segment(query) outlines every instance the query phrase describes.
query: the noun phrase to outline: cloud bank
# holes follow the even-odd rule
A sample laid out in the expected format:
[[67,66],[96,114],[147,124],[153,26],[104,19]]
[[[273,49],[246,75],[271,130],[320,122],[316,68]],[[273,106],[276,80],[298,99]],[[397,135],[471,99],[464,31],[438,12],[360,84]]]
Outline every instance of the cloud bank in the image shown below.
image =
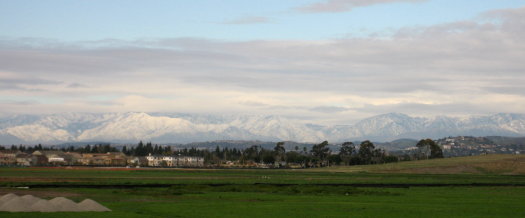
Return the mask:
[[328,124],[347,123],[380,113],[399,112],[415,115],[431,115],[444,114],[453,115],[482,114],[502,112],[522,113],[525,109],[524,75],[525,65],[525,8],[487,12],[480,19],[430,26],[399,29],[389,38],[349,38],[333,40],[304,41],[296,40],[252,41],[236,42],[189,38],[126,41],[112,40],[70,43],[25,39],[0,39],[0,114],[13,113],[114,112],[139,111],[152,112],[273,114],[298,117]]

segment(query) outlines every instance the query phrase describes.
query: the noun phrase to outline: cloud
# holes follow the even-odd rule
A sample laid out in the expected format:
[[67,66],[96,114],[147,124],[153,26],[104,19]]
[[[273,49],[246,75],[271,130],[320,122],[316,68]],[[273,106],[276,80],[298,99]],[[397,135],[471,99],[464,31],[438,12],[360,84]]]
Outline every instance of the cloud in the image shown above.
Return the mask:
[[6,74],[4,74],[0,73],[0,90],[22,90],[34,92],[37,91],[43,91],[42,87],[61,84],[63,82],[43,79],[41,79],[37,77],[30,78],[26,77],[20,77],[6,76]]
[[249,100],[244,100],[246,101],[239,101],[239,104],[253,107],[266,107],[270,105],[261,102]]
[[78,83],[75,82],[70,84],[66,87],[71,88],[81,88],[86,87],[88,86]]
[[235,19],[223,22],[222,24],[238,25],[253,24],[269,23],[270,21],[270,19],[266,17],[260,16],[244,16],[246,17],[242,17]]
[[414,3],[427,1],[425,0],[323,0],[325,1],[315,3],[298,8],[296,9],[299,11],[309,13],[326,13],[341,12],[350,11],[355,8],[360,7],[364,7],[379,4],[403,2]]
[[353,38],[305,41],[297,40],[245,41],[239,42],[186,38],[126,41],[112,40],[109,47],[107,41],[71,43],[36,43],[5,40],[0,41],[0,97],[7,96],[19,100],[39,98],[38,109],[3,101],[0,113],[86,112],[123,112],[127,111],[272,114],[303,117],[328,123],[345,122],[385,112],[403,112],[411,114],[476,114],[502,111],[520,113],[525,111],[525,95],[523,91],[525,62],[525,8],[493,11],[482,15],[478,19],[421,27],[401,28],[388,38]]
[[342,107],[326,106],[318,106],[320,107],[316,107],[309,109],[312,111],[324,113],[336,113],[350,110],[347,108]]
[[[495,95],[488,95],[497,99],[488,103],[482,99],[468,100],[460,102],[430,104],[418,103],[400,103],[396,104],[374,105],[368,104],[358,108],[352,108],[354,111],[378,114],[382,114],[394,112],[398,112],[403,113],[420,116],[439,115],[479,115],[499,113],[520,113],[519,110],[525,109],[525,103],[518,102],[514,102],[512,108],[501,108],[501,105],[505,105],[513,101],[519,100],[521,101],[525,100],[524,96],[518,97],[512,97],[507,95],[493,94]],[[522,109],[517,110],[518,108]]]
[[25,101],[9,100],[0,100],[0,105],[10,105],[27,106],[36,105],[39,103],[36,101],[28,101],[30,100]]

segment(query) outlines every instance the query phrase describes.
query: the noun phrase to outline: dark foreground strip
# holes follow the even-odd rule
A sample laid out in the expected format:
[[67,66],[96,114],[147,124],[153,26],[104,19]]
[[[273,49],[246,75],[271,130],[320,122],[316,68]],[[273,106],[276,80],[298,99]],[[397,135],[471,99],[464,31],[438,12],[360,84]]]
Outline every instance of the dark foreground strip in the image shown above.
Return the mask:
[[119,189],[138,188],[157,188],[177,186],[195,185],[199,185],[215,187],[223,186],[240,185],[263,185],[280,187],[299,186],[326,186],[361,187],[368,187],[399,188],[422,187],[487,187],[496,186],[521,187],[525,186],[525,184],[494,183],[473,183],[451,184],[427,184],[423,183],[407,184],[390,184],[392,183],[384,184],[335,184],[295,184],[273,183],[255,183],[251,184],[117,184],[119,185],[107,184],[103,185],[99,184],[43,184],[28,185],[24,188],[115,188]]

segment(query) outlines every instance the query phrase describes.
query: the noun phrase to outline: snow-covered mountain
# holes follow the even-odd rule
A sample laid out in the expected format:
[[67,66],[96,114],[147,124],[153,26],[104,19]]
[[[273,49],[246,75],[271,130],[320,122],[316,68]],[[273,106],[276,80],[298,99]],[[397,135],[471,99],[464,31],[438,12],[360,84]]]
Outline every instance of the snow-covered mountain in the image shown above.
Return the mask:
[[339,142],[349,140],[365,140],[384,141],[402,138],[434,138],[460,135],[483,136],[493,135],[506,136],[525,136],[525,115],[519,114],[497,114],[489,116],[474,116],[466,118],[460,118],[441,116],[429,118],[413,117],[404,114],[394,113],[380,115],[365,119],[353,125],[324,126],[293,119],[277,116],[231,115],[226,116],[206,115],[178,114],[128,112],[130,113],[105,113],[101,114],[83,113],[72,113],[48,115],[17,115],[0,119],[0,144],[41,143],[104,141],[120,143],[135,143],[139,140],[153,141],[159,143],[184,143],[200,141],[225,140],[245,140],[315,142],[326,140],[333,142]]

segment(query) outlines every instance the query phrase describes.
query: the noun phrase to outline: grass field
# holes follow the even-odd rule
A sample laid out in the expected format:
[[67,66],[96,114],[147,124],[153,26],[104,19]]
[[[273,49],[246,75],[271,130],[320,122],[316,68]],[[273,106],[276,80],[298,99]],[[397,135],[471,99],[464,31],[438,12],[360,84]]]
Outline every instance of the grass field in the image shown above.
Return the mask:
[[[169,169],[143,169],[139,170],[83,168],[79,169],[57,168],[0,168],[0,194],[12,192],[19,194],[31,194],[45,198],[64,196],[77,201],[87,198],[93,199],[112,209],[112,212],[52,213],[12,213],[0,212],[0,217],[56,217],[60,216],[89,217],[525,217],[525,174],[522,173],[525,160],[525,156],[507,155],[490,155],[485,156],[419,161],[370,166],[335,167],[318,169],[290,170],[247,169],[243,170]],[[62,185],[58,187],[19,189],[14,187],[33,185]],[[98,188],[82,188],[77,185],[98,185]],[[163,187],[132,187],[146,184]],[[116,189],[115,185],[129,185]]]
[[333,167],[326,169],[309,169],[309,171],[347,172],[371,172],[394,173],[417,173],[440,174],[489,174],[512,175],[525,175],[525,155],[514,155],[497,154],[493,155],[488,155],[461,157],[426,160],[413,161],[376,165],[368,165],[345,167]]

